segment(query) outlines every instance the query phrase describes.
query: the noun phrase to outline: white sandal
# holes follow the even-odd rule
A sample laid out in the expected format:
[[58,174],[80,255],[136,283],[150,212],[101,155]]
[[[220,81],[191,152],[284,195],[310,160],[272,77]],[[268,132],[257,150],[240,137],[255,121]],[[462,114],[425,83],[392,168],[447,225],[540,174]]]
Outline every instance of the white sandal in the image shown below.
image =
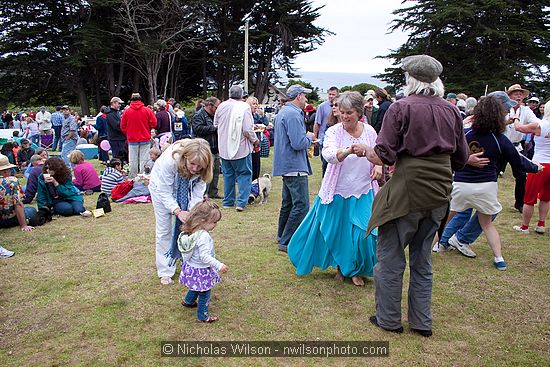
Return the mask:
[[161,277],[160,280],[161,284],[164,285],[169,285],[173,283],[173,280],[169,277]]

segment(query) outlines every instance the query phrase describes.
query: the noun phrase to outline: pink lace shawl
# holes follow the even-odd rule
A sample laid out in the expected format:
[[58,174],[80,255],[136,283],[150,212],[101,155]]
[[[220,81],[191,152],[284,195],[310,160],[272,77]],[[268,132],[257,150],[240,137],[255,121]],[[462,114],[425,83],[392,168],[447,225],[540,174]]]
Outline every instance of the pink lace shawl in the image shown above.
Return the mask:
[[[336,156],[338,149],[345,148],[347,147],[343,145],[345,131],[342,124],[340,123],[331,127],[326,131],[325,136],[324,144],[322,152],[323,156],[329,163],[318,195],[321,199],[321,204],[330,204],[333,200],[334,194],[343,162],[338,162]],[[363,123],[364,127],[363,134],[367,133],[367,146],[374,147],[377,136],[376,132],[370,125]],[[371,186],[375,193],[376,194],[379,188],[377,180],[371,180]],[[374,167],[374,165],[370,164],[369,176],[364,178],[370,180],[370,173]],[[336,145],[330,144],[335,141]],[[333,135],[335,139],[331,139]]]

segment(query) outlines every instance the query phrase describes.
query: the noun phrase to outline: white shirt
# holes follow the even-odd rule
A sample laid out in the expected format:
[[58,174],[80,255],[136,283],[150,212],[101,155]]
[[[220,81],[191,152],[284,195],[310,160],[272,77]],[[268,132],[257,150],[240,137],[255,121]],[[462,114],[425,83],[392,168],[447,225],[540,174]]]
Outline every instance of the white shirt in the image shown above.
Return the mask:
[[535,148],[534,155],[532,161],[539,163],[550,163],[550,120],[543,119],[540,124],[541,130],[541,136],[534,136]]
[[[175,196],[177,185],[178,166],[176,161],[172,156],[174,145],[180,143],[178,142],[169,146],[155,162],[151,174],[149,188],[152,196],[154,196],[157,202],[162,202],[166,209],[171,213],[179,207]],[[188,210],[198,203],[202,201],[206,188],[206,183],[199,178],[198,174],[190,179],[190,183],[193,187],[189,200]],[[181,142],[184,144],[191,139],[186,139]]]
[[216,259],[215,256],[214,245],[213,240],[210,235],[207,231],[203,231],[197,241],[193,250],[192,256],[187,262],[187,264],[193,267],[198,268],[204,268],[211,267],[219,272],[224,264]]
[[[529,124],[535,122],[540,123],[542,120],[538,119],[530,108],[522,105],[517,110],[517,111],[512,108],[507,116],[507,120],[510,118],[519,118],[520,124]],[[504,134],[512,143],[518,143],[523,140],[524,134],[515,130],[514,123],[507,125]]]
[[52,114],[47,111],[44,112],[40,111],[36,114],[36,120],[39,124],[40,131],[41,130],[51,130],[52,126],[51,121],[51,115]]

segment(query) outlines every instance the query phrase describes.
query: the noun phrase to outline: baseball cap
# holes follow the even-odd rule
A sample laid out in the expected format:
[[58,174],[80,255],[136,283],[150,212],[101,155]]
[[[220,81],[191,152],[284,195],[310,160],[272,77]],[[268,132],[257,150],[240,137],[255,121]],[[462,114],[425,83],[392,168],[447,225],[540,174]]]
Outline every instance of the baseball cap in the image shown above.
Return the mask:
[[112,97],[110,101],[111,104],[116,102],[121,103],[123,103],[123,100],[121,98],[117,97]]
[[510,110],[509,109],[517,105],[517,101],[511,100],[507,93],[502,91],[496,91],[488,94],[488,96],[497,98],[498,99],[502,102],[506,109]]
[[529,102],[533,101],[539,103],[540,103],[540,101],[538,97],[534,96],[530,97],[532,98],[529,98],[527,102]]
[[457,99],[457,95],[456,94],[451,92],[452,93],[448,93],[447,95],[447,99]]
[[312,92],[312,90],[304,87],[298,84],[293,84],[295,85],[292,85],[287,89],[286,94],[289,99],[293,99],[297,97],[300,93],[308,94]]

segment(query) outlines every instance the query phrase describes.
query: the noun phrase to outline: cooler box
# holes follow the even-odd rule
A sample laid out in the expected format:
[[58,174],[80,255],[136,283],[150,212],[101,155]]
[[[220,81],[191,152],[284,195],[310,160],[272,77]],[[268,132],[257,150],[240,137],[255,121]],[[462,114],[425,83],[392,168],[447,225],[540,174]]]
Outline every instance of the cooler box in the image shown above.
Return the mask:
[[80,150],[83,154],[85,159],[88,160],[95,158],[98,156],[98,148],[96,145],[92,144],[81,144],[76,146],[76,149]]

